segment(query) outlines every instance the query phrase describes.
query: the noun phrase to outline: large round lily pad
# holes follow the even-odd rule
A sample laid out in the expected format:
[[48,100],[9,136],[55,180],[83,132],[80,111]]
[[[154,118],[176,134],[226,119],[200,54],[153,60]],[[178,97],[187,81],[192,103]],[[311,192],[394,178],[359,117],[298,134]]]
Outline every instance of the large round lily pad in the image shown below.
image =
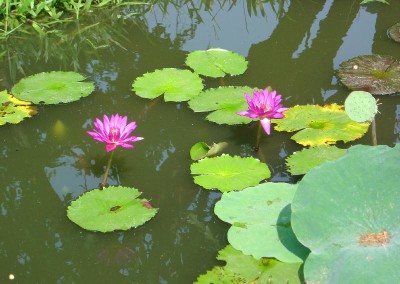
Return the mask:
[[291,213],[290,204],[296,191],[297,185],[282,183],[273,183],[269,182],[237,192],[229,192],[223,194],[221,200],[216,203],[214,211],[220,219],[233,225],[228,232],[228,240],[231,245],[245,254],[254,256],[257,260],[263,257],[273,257],[283,262],[292,263],[302,263],[309,251],[299,242],[294,234],[290,225]]
[[15,97],[19,99],[32,102],[36,104],[51,104],[66,103],[78,100],[82,97],[85,97],[92,93],[94,89],[94,82],[82,82],[86,78],[79,73],[71,72],[54,71],[52,72],[45,72],[36,74],[22,79],[12,88],[12,92]]
[[400,62],[397,58],[387,55],[365,55],[363,56],[356,57],[342,63],[337,71],[337,74],[343,84],[352,90],[357,90],[366,91],[378,95],[390,94],[400,92]]
[[304,272],[306,283],[397,283],[400,278],[400,271],[397,266],[400,261],[400,187],[399,171],[400,167],[400,144],[393,148],[386,146],[370,146],[358,145],[350,148],[346,155],[333,162],[327,162],[323,165],[313,169],[299,182],[297,191],[292,202],[292,229],[300,241],[312,251],[305,262]]
[[116,187],[113,186],[102,189],[104,190],[96,189],[92,190],[82,195],[69,206],[67,215],[70,220],[85,229],[94,231],[109,232],[116,230],[127,230],[141,225],[155,216],[157,209],[151,206],[146,199],[137,199],[141,193],[137,190],[138,189],[120,186]]
[[222,156],[211,158],[205,158],[191,165],[191,172],[194,176],[194,182],[206,189],[217,189],[223,192],[234,190],[240,190],[250,186],[257,185],[262,180],[270,177],[271,174],[267,165],[254,158],[250,157],[243,158],[238,156],[220,155]]
[[188,54],[187,58],[185,63],[190,67],[197,73],[203,75],[216,78],[217,77],[222,77],[228,74],[231,75],[239,75],[245,72],[247,68],[247,62],[244,57],[231,51],[226,50],[217,48],[211,49],[194,51]]
[[400,23],[396,23],[396,24],[392,26],[388,29],[388,33],[389,35],[394,41],[399,42],[400,42]]
[[143,76],[137,78],[132,85],[133,90],[139,97],[153,99],[164,94],[165,101],[172,101],[177,102],[186,101],[198,95],[202,91],[203,87],[202,79],[196,74],[188,70],[183,70],[172,68],[165,68],[160,70],[156,70],[153,72],[144,74]]
[[6,90],[0,91],[0,125],[5,125],[3,124],[9,123],[16,124],[20,122],[25,118],[31,117],[37,113],[37,107],[30,102],[19,100],[12,96],[13,95],[8,94]]

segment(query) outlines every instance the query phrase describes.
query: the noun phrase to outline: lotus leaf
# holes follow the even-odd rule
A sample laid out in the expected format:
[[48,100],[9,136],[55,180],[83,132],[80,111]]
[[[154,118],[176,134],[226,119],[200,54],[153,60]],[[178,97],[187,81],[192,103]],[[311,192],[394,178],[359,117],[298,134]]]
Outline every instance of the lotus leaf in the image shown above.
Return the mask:
[[398,176],[400,165],[400,143],[393,148],[386,146],[369,146],[359,145],[351,147],[345,156],[335,161],[325,163],[307,173],[299,183],[292,204],[292,228],[301,243],[310,248],[311,252],[305,262],[304,275],[307,283],[397,283],[400,276],[398,265],[400,257],[400,180]]
[[4,90],[0,92],[0,125],[5,125],[3,124],[9,123],[16,124],[20,122],[25,118],[31,117],[37,113],[37,107],[32,105],[32,103],[16,99],[16,98],[9,94]]
[[327,144],[333,144],[340,140],[345,142],[352,141],[363,136],[367,131],[370,123],[359,123],[352,121],[344,111],[342,106],[333,104],[322,107],[317,105],[298,105],[289,109],[285,113],[285,118],[281,119],[275,119],[271,120],[278,125],[274,129],[278,131],[286,131],[291,132],[301,130],[290,138],[294,140],[298,143],[307,146],[311,146]]
[[96,189],[87,192],[71,203],[68,209],[67,215],[70,220],[86,230],[105,232],[110,232],[116,230],[127,230],[133,227],[140,226],[155,216],[157,209],[151,206],[146,199],[138,199],[137,197],[141,194],[138,190],[134,188],[118,186],[119,187],[110,186],[102,190]]
[[389,36],[395,41],[398,42],[400,42],[400,23],[398,23],[394,25],[389,28],[388,31]]
[[372,121],[378,111],[377,103],[374,97],[370,93],[362,91],[353,91],[348,96],[345,101],[345,110],[348,116],[353,120],[357,122],[361,122]]
[[228,146],[229,145],[225,142],[215,143],[214,142],[212,146],[207,145],[205,142],[198,142],[191,147],[190,151],[190,155],[192,160],[199,160],[205,157],[209,157],[217,154]]
[[396,58],[386,55],[365,55],[363,56],[355,57],[341,64],[339,70],[337,70],[337,74],[342,83],[352,90],[360,90],[369,92],[376,95],[392,94],[400,91],[400,61]]
[[289,172],[293,175],[301,175],[306,173],[313,168],[319,166],[327,161],[332,161],[338,159],[346,153],[346,149],[341,149],[334,146],[321,145],[313,147],[309,148],[306,148],[298,152],[293,154],[286,159],[286,163]]
[[94,84],[91,82],[80,82],[85,79],[85,77],[75,72],[68,72],[55,71],[51,72],[44,72],[33,75],[20,80],[12,89],[14,96],[22,100],[30,101],[36,104],[51,104],[66,103],[78,100],[82,97],[85,97],[92,93],[94,89]]
[[219,252],[217,259],[226,262],[226,266],[222,267],[218,266],[209,271],[205,274],[198,277],[196,284],[230,284],[234,283],[241,284],[245,284],[249,283],[256,284],[276,283],[295,284],[303,282],[299,278],[298,273],[301,263],[296,263],[292,264],[280,262],[274,259],[269,259],[265,258],[257,260],[250,256],[245,255],[229,245]]
[[228,87],[222,87],[215,89],[209,89],[203,92],[198,96],[189,101],[189,107],[196,112],[207,112],[211,111],[213,112],[206,117],[207,120],[220,124],[227,124],[231,125],[236,124],[246,124],[251,122],[252,120],[245,116],[241,116],[237,115],[237,112],[242,111],[248,108],[247,102],[244,96],[244,93],[252,94],[254,89],[246,86],[240,87],[226,86]]
[[227,74],[234,75],[239,75],[245,72],[247,68],[247,62],[244,57],[230,51],[222,49],[214,48],[215,49],[201,50],[192,52],[188,55],[185,63],[194,70],[198,74],[216,78],[217,77],[223,77]]
[[247,188],[239,192],[234,192],[224,193],[220,201],[216,203],[214,211],[220,219],[233,225],[228,232],[228,242],[235,248],[247,255],[251,255],[257,259],[264,257],[273,257],[283,262],[292,263],[302,263],[309,251],[297,240],[290,225],[290,216],[291,212],[290,205],[296,190],[297,186],[285,183],[265,183],[254,187]]
[[142,76],[137,78],[132,85],[133,90],[139,97],[153,99],[163,94],[165,101],[172,101],[177,102],[186,101],[198,95],[204,87],[201,78],[197,75],[188,70],[182,70],[171,68],[165,68],[160,70],[156,70],[151,73],[147,73]]
[[242,158],[237,156],[221,155],[222,156],[211,158],[205,158],[191,165],[191,172],[194,176],[194,182],[206,189],[217,189],[223,192],[234,190],[240,190],[250,186],[258,185],[261,180],[270,177],[270,172],[267,165],[251,157]]

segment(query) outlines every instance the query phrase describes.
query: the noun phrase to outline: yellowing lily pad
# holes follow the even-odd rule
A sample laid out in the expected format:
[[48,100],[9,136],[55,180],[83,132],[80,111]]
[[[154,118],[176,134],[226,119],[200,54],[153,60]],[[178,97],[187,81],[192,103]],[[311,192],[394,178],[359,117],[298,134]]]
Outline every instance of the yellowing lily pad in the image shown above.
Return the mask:
[[31,117],[37,113],[37,107],[28,102],[17,99],[11,95],[6,92],[8,91],[4,90],[0,92],[0,125],[5,125],[3,124],[9,123],[16,124],[20,122],[25,118]]
[[281,131],[285,131],[289,132],[297,131],[299,132],[290,137],[298,143],[307,146],[312,146],[328,144],[334,144],[338,141],[342,141],[347,142],[352,141],[361,137],[368,131],[369,123],[359,123],[352,121],[344,111],[342,106],[334,104],[322,107],[317,105],[298,105],[289,109],[285,113],[285,118],[281,119],[274,119],[271,121],[277,124],[274,130]]

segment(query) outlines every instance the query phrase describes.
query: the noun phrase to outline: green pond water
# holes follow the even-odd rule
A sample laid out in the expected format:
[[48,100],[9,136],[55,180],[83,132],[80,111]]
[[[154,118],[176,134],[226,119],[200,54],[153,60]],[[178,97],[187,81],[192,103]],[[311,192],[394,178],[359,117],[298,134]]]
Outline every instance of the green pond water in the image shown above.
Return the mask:
[[[385,30],[399,20],[400,2],[392,1],[390,6],[378,4],[363,7],[356,1],[306,1],[284,1],[281,7],[268,1],[214,1],[176,2],[156,5],[144,15],[131,13],[144,11],[145,7],[132,6],[116,11],[95,11],[76,22],[67,23],[57,32],[41,38],[32,31],[28,34],[20,33],[1,43],[0,90],[10,89],[19,79],[39,72],[56,70],[80,72],[96,84],[96,91],[88,97],[74,103],[39,107],[39,114],[17,125],[0,126],[0,283],[190,283],[215,265],[223,265],[215,259],[218,251],[227,245],[226,234],[229,226],[214,216],[213,208],[221,193],[205,190],[194,184],[190,171],[190,147],[200,140],[208,143],[226,141],[229,145],[225,152],[234,155],[257,157],[271,168],[272,181],[296,182],[299,178],[290,176],[285,169],[285,157],[303,148],[290,139],[291,134],[273,131],[269,137],[263,136],[259,153],[253,151],[258,123],[242,126],[223,126],[204,121],[205,114],[193,113],[185,103],[165,103],[162,99],[152,101],[137,97],[131,90],[133,80],[147,72],[166,67],[183,68],[186,55],[191,51],[216,47],[231,50],[245,56],[249,63],[248,69],[242,76],[204,80],[206,88],[228,85],[245,85],[261,88],[270,85],[283,95],[285,106],[290,107],[299,104],[343,103],[349,90],[338,82],[334,74],[340,63],[355,56],[367,54],[386,54],[400,57],[400,45],[389,39]],[[119,149],[115,152],[108,184],[137,187],[154,207],[160,208],[156,217],[141,227],[127,231],[103,234],[83,230],[66,218],[66,209],[70,202],[86,191],[99,186],[108,156],[102,143],[96,143],[87,133],[95,118],[112,113],[124,114],[139,124],[134,135],[146,137],[133,150]],[[400,95],[380,96],[379,113],[376,118],[378,143],[392,146],[400,141]],[[353,144],[371,144],[371,132],[361,139],[348,144],[338,143],[339,147],[348,147]],[[16,277],[9,281],[10,273]]]

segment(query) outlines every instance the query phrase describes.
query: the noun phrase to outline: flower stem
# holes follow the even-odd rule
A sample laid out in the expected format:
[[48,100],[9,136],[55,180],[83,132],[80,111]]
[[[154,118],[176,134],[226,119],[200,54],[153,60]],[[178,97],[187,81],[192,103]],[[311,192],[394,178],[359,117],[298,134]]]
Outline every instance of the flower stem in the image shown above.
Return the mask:
[[372,121],[371,129],[372,137],[372,143],[375,147],[377,145],[377,141],[376,128],[376,123],[374,118]]
[[257,152],[259,149],[260,142],[262,131],[262,127],[261,122],[260,122],[257,133],[256,141],[255,146],[255,151]]
[[100,185],[101,189],[103,189],[106,185],[107,180],[110,167],[112,158],[113,158],[114,150],[112,150],[110,155],[108,161],[105,173],[102,181]]

